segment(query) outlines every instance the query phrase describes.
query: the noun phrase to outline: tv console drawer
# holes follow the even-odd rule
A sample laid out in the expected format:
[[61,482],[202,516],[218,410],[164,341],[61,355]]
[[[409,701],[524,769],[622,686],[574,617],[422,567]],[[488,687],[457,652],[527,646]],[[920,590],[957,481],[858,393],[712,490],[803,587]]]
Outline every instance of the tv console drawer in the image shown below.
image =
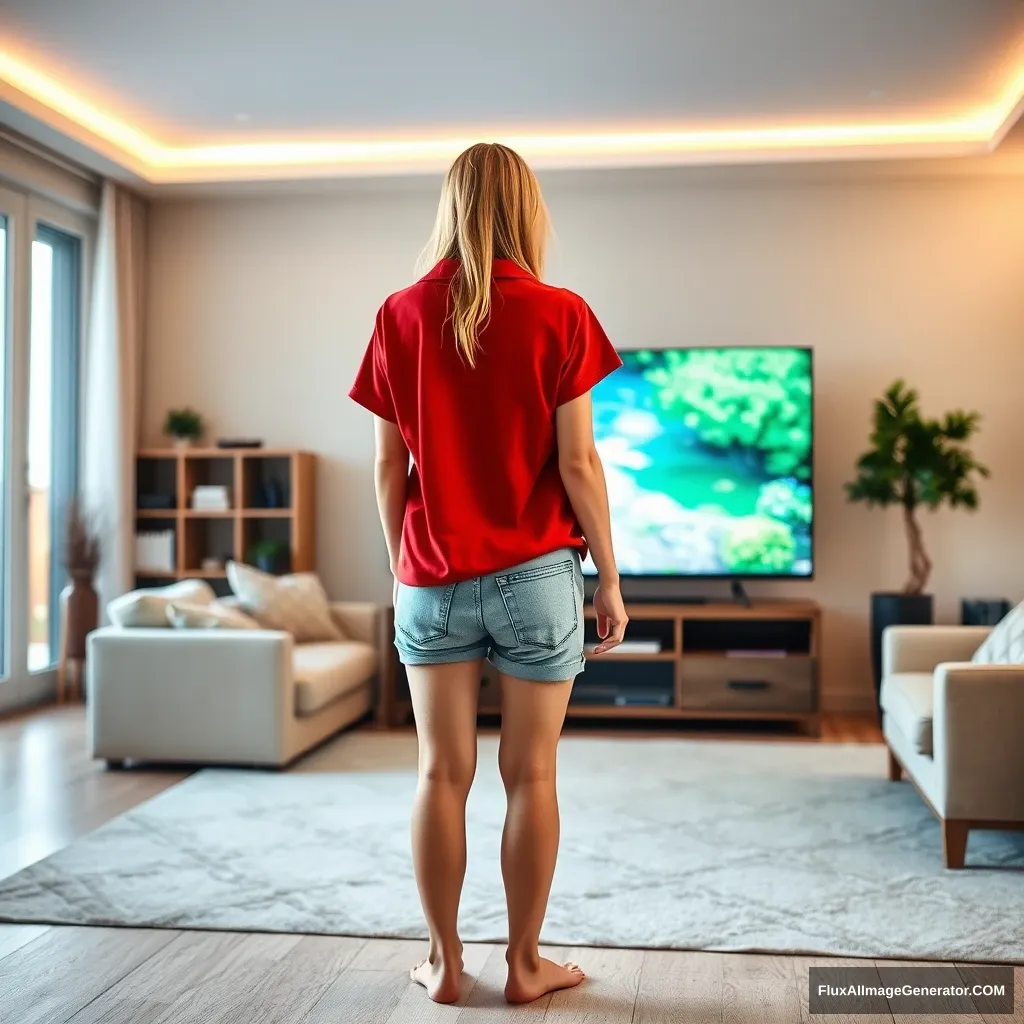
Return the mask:
[[688,710],[709,710],[738,711],[751,710],[809,712],[814,710],[814,659],[808,656],[791,656],[786,658],[700,657],[684,658],[682,664],[681,707]]

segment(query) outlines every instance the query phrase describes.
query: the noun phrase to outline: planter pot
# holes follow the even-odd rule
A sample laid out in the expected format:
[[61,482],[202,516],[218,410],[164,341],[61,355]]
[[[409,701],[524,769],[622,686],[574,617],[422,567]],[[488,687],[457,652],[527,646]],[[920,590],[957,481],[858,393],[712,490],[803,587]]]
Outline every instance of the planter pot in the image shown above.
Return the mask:
[[290,552],[284,551],[285,552],[270,554],[259,554],[255,556],[254,563],[255,567],[266,573],[273,574],[283,574],[288,572],[290,568]]
[[193,444],[193,439],[190,437],[175,437],[172,442],[175,449],[179,451],[184,451],[190,449]]
[[876,592],[871,595],[871,627],[872,663],[877,706],[880,689],[882,668],[881,662],[882,640],[883,631],[889,626],[900,625],[927,625],[933,622],[933,595],[913,595],[899,592],[895,593]]
[[65,635],[66,657],[70,659],[84,659],[86,655],[86,638],[89,633],[97,628],[99,623],[99,603],[97,594],[89,577],[73,577],[61,596],[66,608],[64,625]]

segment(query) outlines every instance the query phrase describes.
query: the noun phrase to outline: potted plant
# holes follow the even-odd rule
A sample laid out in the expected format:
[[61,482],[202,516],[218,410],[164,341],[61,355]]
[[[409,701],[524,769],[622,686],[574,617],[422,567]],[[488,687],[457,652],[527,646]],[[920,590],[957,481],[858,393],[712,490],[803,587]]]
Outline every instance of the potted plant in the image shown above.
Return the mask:
[[172,409],[168,411],[165,421],[164,433],[172,438],[176,448],[186,448],[203,436],[204,426],[201,416],[188,406],[180,409]]
[[290,568],[290,549],[287,543],[280,540],[268,539],[261,539],[250,545],[247,551],[246,559],[248,563],[265,572],[274,574],[287,573]]
[[845,486],[848,500],[885,508],[897,505],[901,510],[909,551],[909,575],[901,593],[872,593],[871,620],[872,659],[877,699],[881,678],[881,636],[886,626],[900,624],[929,624],[932,620],[932,596],[925,592],[933,565],[926,549],[918,513],[923,508],[934,510],[944,506],[976,509],[978,501],[975,478],[989,476],[988,469],[976,461],[966,444],[978,429],[980,413],[958,410],[947,413],[942,420],[922,417],[917,392],[898,379],[875,404],[871,448],[856,462],[857,476]]
[[67,508],[64,525],[63,564],[69,580],[61,595],[61,601],[64,608],[64,620],[63,657],[82,661],[86,655],[86,636],[99,625],[99,602],[94,586],[94,578],[101,559],[101,545],[92,524],[77,501],[71,501]]

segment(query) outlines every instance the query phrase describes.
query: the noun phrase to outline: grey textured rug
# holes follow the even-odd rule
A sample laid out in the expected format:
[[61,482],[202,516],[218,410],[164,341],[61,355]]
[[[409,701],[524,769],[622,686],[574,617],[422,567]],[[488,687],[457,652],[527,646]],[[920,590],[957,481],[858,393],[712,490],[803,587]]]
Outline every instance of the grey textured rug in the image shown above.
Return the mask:
[[[943,871],[939,827],[910,785],[885,782],[883,748],[842,745],[568,737],[562,744],[559,781],[563,818],[561,854],[543,936],[553,944],[808,952],[848,956],[997,961],[1024,961],[1024,836],[1002,833],[972,834],[966,871]],[[413,740],[406,736],[355,734],[333,745],[328,771],[284,773],[205,770],[0,884],[0,921],[423,937],[408,848],[408,811],[414,788]],[[486,737],[469,809],[470,863],[461,914],[464,939],[501,942],[506,928],[497,856],[504,800],[495,766],[495,741]]]

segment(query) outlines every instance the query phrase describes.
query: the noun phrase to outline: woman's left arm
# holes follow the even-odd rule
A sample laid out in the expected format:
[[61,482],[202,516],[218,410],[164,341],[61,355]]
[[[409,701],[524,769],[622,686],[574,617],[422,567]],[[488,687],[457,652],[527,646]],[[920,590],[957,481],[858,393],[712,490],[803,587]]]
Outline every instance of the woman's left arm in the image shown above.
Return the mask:
[[397,424],[378,416],[374,416],[376,445],[375,468],[375,486],[379,515],[387,546],[392,573],[397,572],[407,495],[410,455]]

